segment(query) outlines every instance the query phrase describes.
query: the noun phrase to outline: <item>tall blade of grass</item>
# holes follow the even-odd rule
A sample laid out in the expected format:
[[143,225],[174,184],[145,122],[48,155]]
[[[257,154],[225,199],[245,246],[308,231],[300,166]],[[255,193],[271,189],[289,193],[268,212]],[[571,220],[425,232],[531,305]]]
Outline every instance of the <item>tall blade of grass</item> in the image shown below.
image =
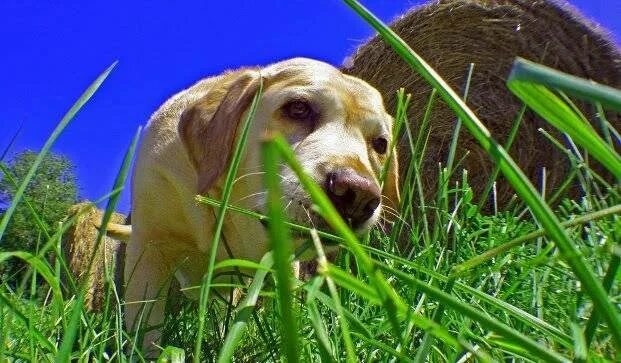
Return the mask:
[[122,161],[121,166],[118,172],[113,185],[112,190],[118,190],[118,192],[111,194],[108,200],[102,217],[101,226],[98,231],[94,254],[96,252],[103,238],[106,234],[108,224],[116,208],[128,176],[132,161],[134,157],[140,137],[142,129],[141,125],[136,131]]
[[[200,363],[200,354],[205,323],[206,307],[208,303],[216,257],[224,222],[224,218],[226,213],[227,207],[220,207],[216,219],[216,224],[213,237],[211,243],[207,265],[207,272],[202,279],[201,290],[199,300],[199,310],[198,317],[199,323],[195,343],[193,362]],[[242,124],[242,132],[236,143],[231,159],[231,163],[228,169],[222,193],[222,205],[227,206],[229,202],[232,189],[237,172],[246,143],[251,123],[253,119],[262,93],[263,85],[263,80],[261,77],[259,88],[253,99],[248,112]],[[228,253],[231,250],[225,245]]]
[[183,349],[177,347],[171,346],[167,346],[162,352],[158,358],[156,363],[180,363],[185,362],[185,353]]
[[44,145],[17,190],[9,206],[6,210],[0,223],[0,242],[2,238],[9,221],[22,197],[27,187],[47,153],[60,135],[77,113],[94,94],[115,66],[115,61],[111,66],[102,73],[87,89],[65,115],[61,120]]
[[0,162],[4,161],[4,159],[14,144],[22,130],[24,125],[23,121],[19,126],[18,128],[11,138],[11,139],[0,155]]
[[[270,272],[274,262],[272,251],[264,255],[259,263],[260,268],[258,268],[248,289],[246,296],[236,309],[236,315],[233,324],[229,329],[219,353],[217,361],[221,363],[231,362],[233,358],[234,350],[240,342],[245,331],[252,312],[256,306],[259,295],[266,276]],[[218,265],[226,266],[223,263]]]
[[[411,158],[405,177],[402,182],[404,189],[400,209],[404,218],[411,217],[410,221],[414,226],[414,214],[412,210],[413,206],[414,191],[413,184],[418,194],[419,204],[423,226],[423,241],[426,246],[431,243],[425,198],[420,173],[420,168],[425,152],[430,130],[429,123],[433,107],[435,103],[437,93],[436,89],[432,89],[430,94],[422,121],[415,141],[414,142],[409,122],[405,123],[408,138],[408,142],[410,150]],[[397,231],[397,235],[401,233],[401,225]]]
[[[416,352],[415,361],[417,363],[421,363],[427,361],[428,353],[434,338],[430,331],[427,331],[423,337],[422,341],[419,347]],[[439,303],[433,315],[432,319],[436,324],[440,325],[444,312],[445,304]],[[445,281],[444,292],[447,296],[451,296],[452,290],[456,280],[457,279],[449,277],[448,281]]]
[[[613,254],[606,273],[603,284],[606,291],[610,291],[614,283],[621,264],[621,258],[619,255]],[[593,310],[585,328],[584,335],[585,340],[588,348],[595,334],[596,329],[599,323],[600,317],[599,313],[595,310]]]
[[409,357],[387,345],[378,340],[370,339],[360,334],[354,333],[355,336],[361,340],[369,345],[374,347],[399,359],[400,362],[406,362],[410,363],[414,361]]
[[[462,121],[458,117],[455,127],[451,141],[448,154],[446,167],[449,175],[453,167],[456,151],[458,143],[459,135],[461,128]],[[471,80],[475,65],[474,63],[470,63],[468,69],[466,77],[466,81],[464,87],[463,97],[463,101],[466,103],[469,92]]]
[[[527,108],[525,105],[522,105],[515,118],[508,136],[506,141],[504,145],[504,149],[509,152],[514,141],[522,121]],[[481,210],[485,204],[500,171],[498,165],[495,165],[493,170],[484,189],[479,199],[478,205],[478,209]]]
[[[393,128],[391,131],[391,141],[388,150],[394,150],[398,142],[403,125],[407,122],[407,110],[411,96],[409,94],[406,98],[403,87],[397,93],[397,106],[394,121]],[[379,179],[382,186],[385,180],[393,155],[392,151],[389,155],[382,168]]]
[[316,295],[326,279],[322,276],[318,276],[313,278],[309,284],[308,293],[306,296],[305,304],[308,311],[308,318],[317,336],[319,353],[322,362],[336,363],[336,360],[333,355],[333,348],[325,325],[316,303]]
[[[115,179],[112,189],[118,191],[117,193],[111,194],[103,214],[101,223],[93,249],[91,253],[87,269],[87,276],[90,274],[98,252],[106,232],[107,226],[114,212],[127,178],[132,161],[135,153],[142,128],[139,126],[125,154],[120,168]],[[80,289],[81,293],[85,290],[88,279],[87,277],[82,283]]]
[[[386,161],[384,163],[380,175],[380,190],[383,190],[385,180],[389,170],[389,166],[397,160],[393,160],[393,155],[397,154],[396,148],[402,131],[403,125],[407,125],[407,110],[412,95],[405,95],[405,90],[402,88],[397,91],[397,103],[392,132],[391,141],[388,150],[391,150]],[[405,217],[396,216],[397,212],[395,209],[394,212],[395,216],[388,217],[387,220],[393,222],[393,236],[398,236],[400,233],[402,224]],[[395,201],[391,201],[395,208],[401,208],[401,201]],[[401,191],[399,196],[402,197],[404,191]],[[396,237],[391,239],[391,241],[397,241]],[[387,208],[383,209],[385,215]],[[388,203],[383,203],[386,207]]]
[[[136,132],[125,154],[120,168],[115,179],[113,187],[114,192],[110,194],[101,222],[101,226],[98,231],[97,237],[89,258],[85,277],[78,287],[77,298],[76,304],[80,305],[73,308],[69,323],[64,333],[65,337],[61,349],[68,349],[70,350],[59,355],[60,362],[68,361],[73,347],[73,341],[77,335],[78,323],[73,320],[75,317],[78,321],[82,312],[85,295],[88,289],[89,276],[92,271],[96,257],[106,232],[107,225],[117,205],[120,195],[129,173],[129,169],[135,153],[141,131],[141,127],[139,127]],[[78,314],[76,318],[74,314]]]
[[437,90],[444,100],[462,120],[464,124],[481,146],[497,164],[516,192],[529,207],[533,215],[546,231],[551,240],[555,241],[563,257],[577,277],[581,282],[581,286],[592,299],[594,304],[609,325],[610,332],[617,348],[621,350],[621,317],[612,303],[602,285],[582,256],[580,252],[567,235],[549,206],[543,200],[529,180],[505,150],[492,138],[490,133],[474,113],[464,103],[459,97],[434,70],[401,39],[377,18],[355,0],[343,0],[377,30],[380,34],[406,62]]
[[266,207],[271,221],[268,230],[270,245],[273,252],[277,295],[277,300],[282,321],[281,349],[288,362],[297,362],[299,358],[297,319],[297,313],[292,301],[292,284],[291,261],[292,252],[289,230],[283,222],[286,219],[282,202],[282,193],[280,185],[280,158],[277,150],[271,141],[265,141],[262,146],[263,161],[265,174],[265,187],[267,191]]
[[282,157],[286,163],[296,175],[301,184],[315,204],[317,211],[322,217],[331,227],[335,231],[343,237],[345,244],[353,253],[370,280],[372,285],[381,299],[389,320],[395,331],[396,336],[401,338],[400,333],[399,320],[396,314],[397,311],[404,311],[406,306],[400,297],[386,280],[381,272],[375,267],[373,262],[365,252],[358,241],[357,237],[347,225],[338,213],[324,192],[311,177],[306,174],[291,148],[282,136],[274,136],[273,141]]
[[[88,269],[89,275],[96,255],[106,234],[108,224],[116,208],[128,176],[132,161],[134,157],[143,127],[138,127],[132,140],[125,154],[111,190],[119,191],[111,194],[108,200],[102,217],[101,226],[98,232]],[[122,325],[119,321],[122,315],[121,312],[120,301],[116,284],[115,279],[113,275],[114,271],[110,271],[108,262],[105,259],[111,256],[105,256],[106,250],[104,247],[104,266],[105,280],[107,283],[107,289],[112,290],[114,292],[106,294],[106,310],[107,312],[111,297],[116,298],[112,302],[116,304],[117,318],[117,330],[115,336],[115,341],[118,354],[122,354],[121,345],[122,347],[121,338]],[[101,360],[106,345],[102,344],[98,359]],[[85,290],[83,285],[80,293]],[[125,261],[120,261],[119,264]]]
[[[411,141],[411,131],[408,124],[407,115],[407,111],[411,98],[411,94],[405,95],[405,90],[402,88],[397,91],[397,102],[395,114],[395,120],[397,125],[399,125],[399,131],[404,124],[405,126],[408,139]],[[404,201],[411,192],[410,190],[412,185],[406,177],[401,184],[400,194],[401,198],[400,204],[396,207],[403,212]],[[401,218],[397,218],[393,226],[392,231],[391,240],[395,241],[401,233],[404,224],[407,217],[406,213],[401,213]],[[400,137],[400,132],[395,132],[393,132],[393,143],[390,150],[394,150]],[[384,178],[388,170],[387,165],[385,165],[383,172]],[[410,149],[413,149],[413,143],[409,142]],[[396,127],[392,129],[396,131]]]
[[[445,171],[441,174],[445,177],[441,183],[443,185],[440,196],[444,210],[449,211],[449,202],[448,189],[449,183],[453,170],[454,161],[462,122],[458,117],[451,141]],[[426,361],[429,350],[433,341],[433,337],[429,331],[426,332],[418,349],[414,361],[418,363]],[[466,77],[463,100],[466,102],[474,69],[474,63],[470,63]],[[438,324],[441,324],[441,320],[444,312],[444,306],[439,303],[434,314],[432,320]],[[444,290],[447,294],[451,293],[455,282],[455,278],[450,278],[445,284]]]
[[78,334],[79,325],[84,303],[84,294],[79,294],[76,299],[73,306],[70,317],[69,322],[68,328],[65,332],[61,346],[55,361],[59,363],[63,363],[71,361],[71,354],[73,350],[73,346],[76,338]]
[[621,111],[621,91],[614,89],[562,73],[523,59],[518,58],[514,63],[511,73],[507,81],[508,88],[527,105],[555,127],[567,134],[577,143],[585,149],[615,175],[617,179],[621,181],[621,158],[612,147],[603,140],[599,136],[589,123],[584,121],[571,105],[569,105],[547,87],[553,87],[564,92],[570,92],[580,97],[587,98],[592,101],[596,100],[610,107]]
[[346,358],[347,362],[352,363],[356,361],[354,348],[348,323],[344,313],[345,310],[341,302],[340,296],[336,288],[336,286],[332,278],[327,274],[328,262],[320,240],[316,230],[312,230],[311,234],[314,245],[318,255],[317,259],[319,267],[319,272],[326,278],[326,282],[335,307],[335,311],[339,320],[343,339],[346,351]]
[[357,331],[362,334],[368,337],[372,337],[372,334],[364,323],[353,314],[349,311],[341,307],[337,307],[336,301],[329,296],[320,291],[313,291],[312,288],[305,284],[303,287],[309,293],[313,292],[315,297],[324,305],[330,309],[333,312],[337,314],[342,314],[347,320],[347,325],[351,324],[353,330]]
[[[268,216],[230,204],[225,207],[231,211],[259,220],[257,221],[266,222],[269,226],[270,220]],[[311,228],[303,225],[293,223],[288,221],[284,221],[287,227],[295,231],[302,232],[310,237]],[[341,243],[344,240],[340,237],[324,231],[317,231],[320,237],[324,239],[324,245],[326,239],[333,244]],[[212,198],[201,196],[197,196],[196,199],[199,203],[220,208],[223,205],[221,201],[216,200]]]
[[611,135],[610,128],[612,128],[610,122],[606,119],[606,115],[601,103],[597,102],[596,105],[597,114],[596,115],[598,120],[600,124],[601,132],[604,136],[604,138],[607,144],[612,147],[614,146]]
[[518,57],[514,63],[513,68],[507,83],[516,82],[524,82],[545,85],[575,96],[583,100],[590,102],[598,102],[603,106],[617,111],[621,111],[621,90],[600,84],[593,81],[584,79],[564,73],[542,65]]

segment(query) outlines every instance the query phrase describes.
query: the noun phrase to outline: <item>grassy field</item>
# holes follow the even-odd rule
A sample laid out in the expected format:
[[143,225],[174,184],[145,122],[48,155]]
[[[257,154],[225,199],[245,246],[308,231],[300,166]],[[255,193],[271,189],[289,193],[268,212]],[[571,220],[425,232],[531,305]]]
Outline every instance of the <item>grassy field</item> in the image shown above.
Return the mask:
[[[354,1],[346,1],[372,24],[433,88],[427,107],[433,113],[433,104],[440,97],[454,109],[465,132],[474,135],[518,193],[508,208],[481,213],[483,204],[494,205],[494,179],[490,180],[488,196],[473,196],[466,172],[446,182],[457,168],[461,155],[454,155],[441,170],[438,196],[426,201],[415,185],[421,185],[416,171],[425,155],[425,135],[408,139],[414,156],[402,190],[403,204],[393,228],[378,227],[361,239],[352,233],[314,182],[304,175],[287,144],[277,137],[265,144],[264,154],[269,215],[261,216],[229,206],[220,209],[220,221],[225,213],[245,213],[250,218],[268,218],[273,251],[257,263],[235,260],[209,266],[210,273],[201,287],[201,303],[181,300],[170,306],[160,361],[283,361],[454,361],[617,361],[621,353],[621,289],[619,267],[621,256],[621,189],[618,182],[610,184],[590,169],[588,160],[597,159],[617,181],[621,179],[621,157],[614,151],[620,137],[602,115],[596,123],[602,126],[598,134],[564,95],[576,95],[600,106],[621,111],[621,93],[574,79],[523,61],[517,63],[507,85],[525,104],[571,138],[576,147],[567,151],[567,159],[574,167],[566,184],[578,183],[584,196],[577,200],[561,199],[558,192],[531,185],[505,151],[511,144],[500,146],[491,138],[480,121],[422,60]],[[24,251],[0,252],[0,263],[10,258],[24,259],[33,273],[28,277],[45,281],[43,294],[35,294],[27,282],[17,289],[0,285],[0,361],[145,360],[142,352],[133,343],[138,335],[124,329],[122,318],[123,299],[117,295],[110,275],[104,310],[96,314],[82,310],[85,286],[64,277],[66,266],[62,256],[62,234],[73,220],[69,220],[52,236],[42,224],[40,228],[47,241],[36,256]],[[332,235],[283,222],[275,165],[285,162],[297,173],[320,213],[333,228]],[[293,229],[309,236],[305,247],[318,253],[318,274],[305,281],[296,280],[291,273],[289,235]],[[230,295],[209,300],[211,279],[224,265],[245,267],[257,271],[252,279],[231,278],[231,283],[247,292],[235,307]],[[113,68],[103,73],[76,103],[41,150],[41,159],[77,111],[86,103]],[[105,210],[111,214],[126,180],[138,133],[128,151]],[[394,132],[409,134],[405,113],[409,98],[401,91]],[[22,196],[30,178],[26,176],[0,223],[0,239],[10,220],[13,206],[23,202]],[[322,245],[338,243],[342,248],[334,261],[327,261]],[[231,187],[237,171],[234,162],[226,179],[225,190]],[[233,159],[241,155],[245,140],[242,135]],[[220,206],[222,202],[199,197],[205,205]],[[57,258],[49,262],[43,252],[54,251]],[[520,117],[516,115],[515,127],[519,127]],[[29,175],[36,173],[36,161]]]

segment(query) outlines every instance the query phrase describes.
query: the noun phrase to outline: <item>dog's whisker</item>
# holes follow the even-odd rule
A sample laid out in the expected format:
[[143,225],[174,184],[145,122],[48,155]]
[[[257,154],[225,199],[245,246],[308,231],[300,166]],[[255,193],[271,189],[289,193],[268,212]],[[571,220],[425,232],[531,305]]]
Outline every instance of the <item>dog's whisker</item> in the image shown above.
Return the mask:
[[247,199],[263,195],[268,193],[265,191],[259,191],[261,192],[252,193],[243,197],[240,198],[235,201],[234,204],[237,204]]
[[382,209],[381,214],[381,218],[386,219],[388,215],[394,219],[402,220],[401,216],[397,213],[391,208],[383,206]]
[[287,212],[288,208],[292,205],[293,201],[293,199],[291,199],[284,209],[285,212]]
[[[375,225],[382,233],[382,234],[386,235],[388,234],[387,232],[386,225],[385,227],[384,223],[379,223]],[[379,218],[383,221],[387,220],[383,217],[381,217]]]
[[[382,214],[387,214],[391,216],[396,220],[398,220],[409,226],[409,223],[399,214],[389,209],[386,209],[382,211]],[[383,216],[382,216],[385,220],[390,222],[391,220],[389,220]],[[394,221],[394,220],[392,221],[393,223]]]
[[[412,232],[413,230],[410,224],[406,221],[401,218],[397,217],[397,218],[403,222],[403,227],[406,233],[408,234]],[[385,218],[387,217],[383,215],[381,217],[382,224],[381,222],[382,228],[386,228],[385,226],[389,224],[394,223],[394,219]]]
[[[245,178],[249,178],[248,177],[261,175],[261,176],[265,174],[265,171],[259,171],[255,172],[250,172],[242,175],[238,177],[234,180],[234,183],[236,183]],[[285,181],[289,179],[291,179],[290,178],[282,174],[277,174],[281,179],[281,180]]]
[[263,171],[259,171],[257,172],[252,172],[244,174],[238,177],[234,180],[234,183],[236,183],[245,178],[258,175],[262,175],[266,173]]
[[389,197],[383,194],[382,193],[382,197],[381,195],[383,201],[386,200],[390,202],[394,205],[398,205],[400,203],[395,203],[398,202]]
[[382,206],[382,210],[386,211],[390,211],[392,214],[396,216],[400,216],[402,214],[398,210],[388,205],[383,204]]
[[317,229],[315,225],[310,212],[306,207],[302,205],[301,207],[305,212],[307,216],[309,223],[310,227],[311,225],[313,229]]

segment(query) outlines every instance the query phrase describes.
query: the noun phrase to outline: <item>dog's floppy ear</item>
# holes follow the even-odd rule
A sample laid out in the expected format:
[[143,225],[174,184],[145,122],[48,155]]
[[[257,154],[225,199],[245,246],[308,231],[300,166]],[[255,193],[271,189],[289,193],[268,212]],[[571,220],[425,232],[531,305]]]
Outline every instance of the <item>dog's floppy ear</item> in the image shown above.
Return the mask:
[[188,107],[181,115],[178,131],[181,139],[197,172],[198,178],[198,194],[205,194],[211,189],[221,175],[227,170],[233,151],[238,128],[243,114],[249,106],[260,85],[260,77],[258,72],[246,70],[225,75],[213,86],[204,97]]
[[397,156],[396,147],[393,147],[390,158],[387,172],[385,178],[383,186],[382,194],[385,200],[384,204],[394,209],[398,213],[400,205],[400,198],[398,165],[398,161]]

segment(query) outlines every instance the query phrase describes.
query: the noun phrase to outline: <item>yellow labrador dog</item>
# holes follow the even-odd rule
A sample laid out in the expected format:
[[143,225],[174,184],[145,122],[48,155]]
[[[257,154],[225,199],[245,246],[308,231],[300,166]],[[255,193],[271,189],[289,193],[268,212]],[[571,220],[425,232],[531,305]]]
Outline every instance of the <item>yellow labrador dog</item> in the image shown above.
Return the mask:
[[[132,327],[139,315],[140,301],[152,301],[152,309],[146,322],[150,327],[162,323],[169,278],[173,274],[183,288],[199,285],[204,274],[215,225],[215,211],[194,202],[195,195],[200,194],[220,198],[223,181],[241,123],[262,81],[263,92],[252,124],[247,146],[231,196],[231,204],[263,213],[265,204],[260,145],[265,132],[282,134],[289,142],[307,173],[322,186],[342,216],[360,233],[377,223],[383,204],[396,204],[399,198],[396,155],[389,149],[393,120],[385,110],[380,93],[362,80],[344,74],[328,64],[310,59],[296,58],[260,68],[244,68],[202,80],[172,97],[155,112],[146,127],[135,167],[132,184],[132,225],[131,240],[127,247],[125,271],[128,327]],[[259,260],[270,248],[261,222],[230,212],[226,217],[223,234],[235,258]],[[283,165],[281,183],[285,197],[286,213],[295,222],[324,228],[326,224],[313,214],[310,201],[292,171]],[[380,190],[379,175],[390,153],[392,160],[384,187]],[[219,248],[217,261],[229,258],[224,248]],[[149,344],[159,338],[157,333],[150,333],[145,344]]]

